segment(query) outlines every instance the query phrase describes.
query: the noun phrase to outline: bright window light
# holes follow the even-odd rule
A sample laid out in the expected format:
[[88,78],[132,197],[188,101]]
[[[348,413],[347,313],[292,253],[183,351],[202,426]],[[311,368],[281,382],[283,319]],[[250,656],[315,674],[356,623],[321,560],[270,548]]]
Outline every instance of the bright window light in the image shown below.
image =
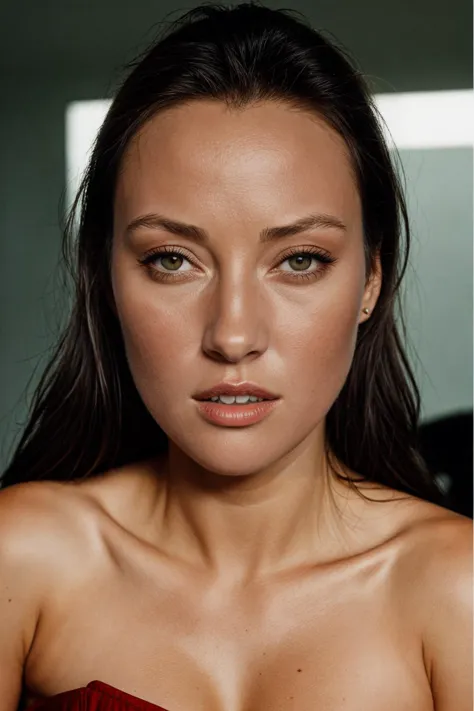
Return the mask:
[[68,104],[66,111],[65,131],[66,149],[67,203],[71,206],[79,187],[81,179],[88,162],[93,144],[110,104],[110,100],[94,100],[90,101],[78,101]]
[[[398,150],[412,149],[452,148],[462,146],[474,146],[474,92],[470,90],[452,91],[395,93],[391,94],[376,94],[374,98],[385,124],[384,133],[390,147],[396,146]],[[71,204],[76,193],[89,158],[92,145],[110,104],[108,100],[75,101],[68,105],[66,111],[66,139],[67,183],[68,203]]]
[[471,89],[458,91],[415,92],[375,95],[376,104],[389,130],[397,149],[423,149],[474,146],[474,93]]

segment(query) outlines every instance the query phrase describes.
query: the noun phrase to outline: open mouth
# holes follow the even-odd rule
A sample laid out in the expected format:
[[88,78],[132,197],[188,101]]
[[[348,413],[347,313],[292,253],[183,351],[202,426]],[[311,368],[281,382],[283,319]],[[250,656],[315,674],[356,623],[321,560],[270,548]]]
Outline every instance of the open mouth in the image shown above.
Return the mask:
[[243,405],[256,403],[265,401],[265,398],[259,398],[255,396],[231,396],[221,395],[206,399],[205,401],[218,403],[228,405]]
[[194,394],[194,399],[201,401],[219,403],[223,405],[245,405],[265,402],[279,399],[279,394],[275,394],[270,390],[253,382],[250,381],[237,384],[230,382],[222,382],[210,388]]

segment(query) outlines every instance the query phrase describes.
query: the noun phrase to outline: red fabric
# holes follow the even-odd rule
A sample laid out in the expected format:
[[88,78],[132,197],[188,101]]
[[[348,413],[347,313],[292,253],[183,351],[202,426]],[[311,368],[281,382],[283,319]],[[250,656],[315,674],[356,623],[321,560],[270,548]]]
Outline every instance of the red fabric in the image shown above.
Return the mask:
[[64,692],[48,698],[35,701],[27,707],[27,711],[168,711],[162,707],[129,694],[100,681],[91,681],[87,686]]

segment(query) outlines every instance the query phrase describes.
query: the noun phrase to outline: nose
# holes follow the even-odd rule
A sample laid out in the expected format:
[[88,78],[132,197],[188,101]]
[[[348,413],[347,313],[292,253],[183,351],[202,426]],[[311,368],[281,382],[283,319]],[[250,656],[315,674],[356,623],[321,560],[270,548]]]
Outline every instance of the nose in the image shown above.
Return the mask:
[[257,357],[263,353],[268,346],[268,314],[264,313],[265,309],[265,299],[257,280],[250,275],[240,277],[236,274],[233,278],[221,279],[210,298],[205,330],[203,338],[203,349],[206,354],[214,359],[224,360],[228,362],[237,363],[249,357]]

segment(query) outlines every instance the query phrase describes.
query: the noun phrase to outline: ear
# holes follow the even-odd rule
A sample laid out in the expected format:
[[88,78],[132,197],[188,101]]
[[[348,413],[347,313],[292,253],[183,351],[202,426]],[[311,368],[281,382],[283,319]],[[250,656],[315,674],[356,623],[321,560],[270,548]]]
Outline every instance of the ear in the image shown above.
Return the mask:
[[[382,283],[382,270],[379,250],[378,249],[372,261],[372,269],[367,279],[361,305],[361,315],[359,320],[359,324],[364,322],[370,318],[370,314],[372,313],[379,297]],[[364,309],[368,309],[368,313],[364,312]]]

